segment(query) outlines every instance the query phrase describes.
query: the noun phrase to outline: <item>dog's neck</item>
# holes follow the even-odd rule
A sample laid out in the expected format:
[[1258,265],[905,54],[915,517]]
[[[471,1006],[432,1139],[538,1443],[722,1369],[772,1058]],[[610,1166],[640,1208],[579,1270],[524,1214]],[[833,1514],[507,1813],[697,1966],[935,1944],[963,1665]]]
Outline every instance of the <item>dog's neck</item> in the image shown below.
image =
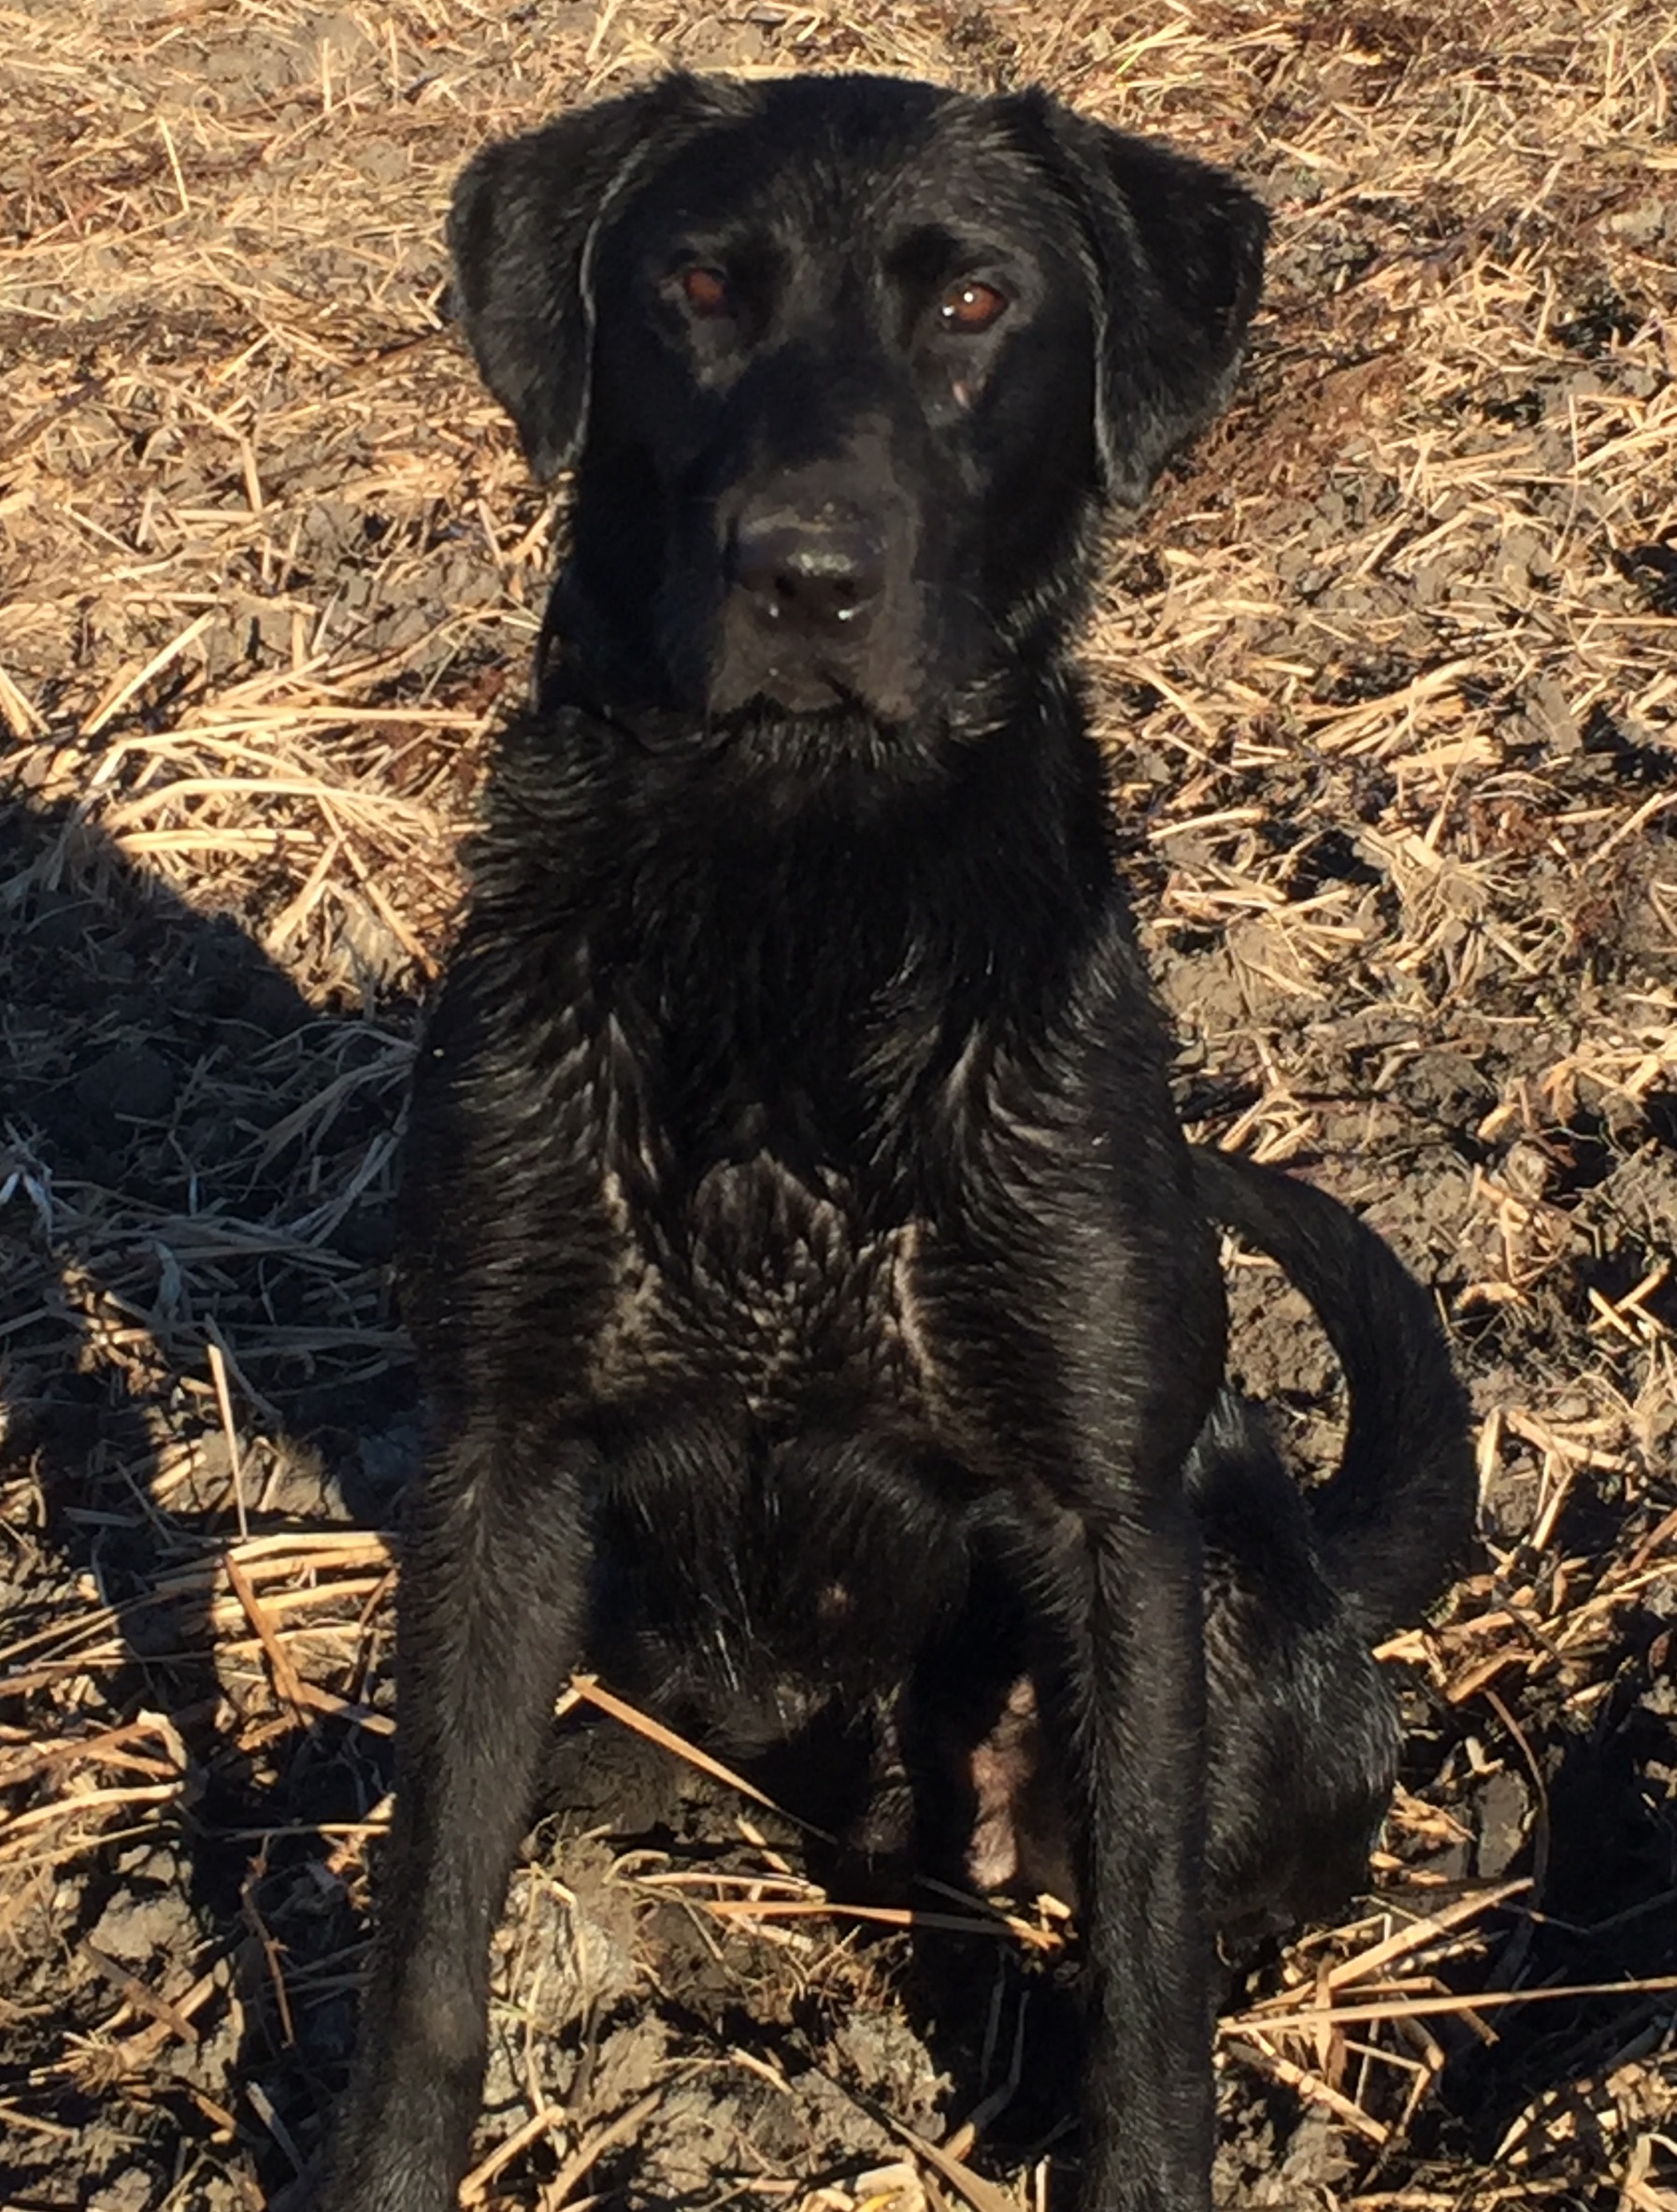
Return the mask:
[[[480,890],[523,932],[566,942],[697,1157],[755,1145],[841,1157],[888,1121],[900,1124],[952,1073],[979,1027],[1026,1048],[1091,941],[1121,912],[1103,768],[1070,686],[1040,683],[1024,715],[981,734],[839,727],[764,713],[743,729],[669,722],[651,740],[643,723],[578,703],[555,704],[510,730],[479,869]],[[822,738],[849,743],[845,759],[823,761]],[[905,776],[905,748],[924,768]]]
[[975,918],[1010,902],[1008,885],[1028,876],[1036,893],[1059,891],[1063,915],[1109,899],[1115,887],[1105,771],[1088,729],[1080,688],[1062,665],[1016,659],[1004,678],[973,682],[907,720],[884,720],[853,698],[817,712],[791,712],[766,699],[723,717],[619,688],[615,670],[567,644],[549,658],[531,730],[540,754],[583,775],[595,822],[610,820],[616,851],[668,883],[688,883],[706,908],[741,879],[781,878],[788,907],[807,906],[812,883],[866,883],[868,908],[894,907],[930,884],[945,920],[952,872],[971,894]]

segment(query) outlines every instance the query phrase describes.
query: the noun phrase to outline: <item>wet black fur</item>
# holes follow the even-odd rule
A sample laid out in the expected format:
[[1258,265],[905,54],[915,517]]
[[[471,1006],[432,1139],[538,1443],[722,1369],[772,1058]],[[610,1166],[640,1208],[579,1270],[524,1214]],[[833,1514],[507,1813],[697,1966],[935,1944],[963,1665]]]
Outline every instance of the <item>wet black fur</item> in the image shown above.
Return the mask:
[[[327,2200],[336,2212],[444,2212],[466,2161],[484,2063],[487,1946],[565,1674],[588,1659],[732,1748],[771,1742],[831,1702],[899,1707],[906,1744],[1004,1612],[1037,1681],[1071,1817],[1086,1950],[1085,2205],[1182,2210],[1209,2204],[1212,1919],[1311,1904],[1326,1861],[1355,1862],[1390,1785],[1392,1727],[1366,1650],[1373,1629],[1436,1591],[1467,1512],[1456,1397],[1420,1293],[1329,1201],[1189,1154],[1166,1088],[1169,1050],[1115,874],[1102,769],[1066,655],[1101,508],[1130,499],[1226,395],[1260,280],[1264,215],[1229,178],[1025,95],[984,102],[899,80],[856,78],[740,85],[676,78],[483,153],[460,183],[451,228],[466,335],[539,471],[576,463],[575,534],[540,656],[538,707],[505,735],[476,858],[473,909],[421,1052],[408,1156],[406,1296],[430,1392],[431,1450],[407,1539],[399,1613],[400,1760],[379,1951]],[[1326,1546],[1250,1416],[1219,1393],[1226,1324],[1211,1214],[1239,1220],[1330,1302],[1417,1346],[1415,1373],[1370,1401],[1414,1435],[1416,1388],[1440,1409],[1421,1452],[1349,1460]],[[977,281],[1007,303],[992,330],[953,331],[942,303]],[[1386,1480],[1429,1492],[1430,1524],[1404,1537]],[[922,1773],[925,1833],[946,1817]]]

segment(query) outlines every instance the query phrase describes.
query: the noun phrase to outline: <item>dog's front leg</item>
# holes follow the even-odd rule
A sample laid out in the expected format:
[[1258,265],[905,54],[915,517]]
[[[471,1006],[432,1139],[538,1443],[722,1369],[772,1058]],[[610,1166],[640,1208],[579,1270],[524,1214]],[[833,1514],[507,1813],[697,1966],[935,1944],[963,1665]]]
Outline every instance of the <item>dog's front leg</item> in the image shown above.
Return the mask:
[[1204,1890],[1205,1780],[1203,1641],[1196,1537],[1185,1502],[1172,1491],[1075,1508],[1057,1526],[1040,1581],[1048,1596],[1045,1713],[1068,1782],[1082,1905],[1088,1994],[1083,2212],[1197,2212],[1209,2205],[1214,2119],[1211,2065],[1210,1936]]
[[471,1429],[435,1458],[408,1521],[398,1596],[396,1807],[379,1888],[380,1922],[351,2086],[342,2114],[324,2201],[328,2212],[446,2212],[453,2206],[480,2100],[486,2045],[488,1949],[514,1853],[526,1823],[557,1689],[578,1656],[586,1578],[582,1449],[506,1432],[484,1435]]

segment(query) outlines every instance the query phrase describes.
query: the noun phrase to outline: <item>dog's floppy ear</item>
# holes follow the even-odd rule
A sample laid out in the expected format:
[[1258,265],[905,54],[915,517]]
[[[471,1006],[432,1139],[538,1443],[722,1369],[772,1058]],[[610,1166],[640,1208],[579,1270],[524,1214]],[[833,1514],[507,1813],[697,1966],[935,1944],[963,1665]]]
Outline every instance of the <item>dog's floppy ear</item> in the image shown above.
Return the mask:
[[1082,217],[1097,287],[1096,437],[1108,496],[1128,504],[1140,504],[1165,459],[1226,404],[1261,286],[1268,215],[1260,203],[1234,178],[1157,141],[1138,138],[1078,116],[1038,92],[1017,102],[1037,151]]
[[509,413],[535,474],[547,479],[566,466],[577,451],[586,420],[594,322],[590,262],[598,229],[628,182],[680,140],[682,121],[704,110],[709,90],[700,79],[675,74],[639,92],[581,109],[524,136],[489,145],[471,161],[456,186],[448,223],[455,306],[485,384]]

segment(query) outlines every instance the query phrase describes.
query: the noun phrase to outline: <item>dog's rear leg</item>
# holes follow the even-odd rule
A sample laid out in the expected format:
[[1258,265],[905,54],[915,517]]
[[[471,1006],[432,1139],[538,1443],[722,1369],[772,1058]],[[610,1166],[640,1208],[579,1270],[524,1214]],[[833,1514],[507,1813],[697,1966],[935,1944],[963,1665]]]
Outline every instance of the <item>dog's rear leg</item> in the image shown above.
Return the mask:
[[488,1948],[514,1853],[526,1823],[556,1692],[577,1657],[586,1579],[580,1449],[558,1455],[529,1439],[468,1435],[437,1458],[410,1514],[398,1595],[398,1720],[395,1811],[380,1885],[380,1922],[354,2067],[323,2200],[330,2212],[446,2212],[453,2205],[480,2099],[486,2044]]

